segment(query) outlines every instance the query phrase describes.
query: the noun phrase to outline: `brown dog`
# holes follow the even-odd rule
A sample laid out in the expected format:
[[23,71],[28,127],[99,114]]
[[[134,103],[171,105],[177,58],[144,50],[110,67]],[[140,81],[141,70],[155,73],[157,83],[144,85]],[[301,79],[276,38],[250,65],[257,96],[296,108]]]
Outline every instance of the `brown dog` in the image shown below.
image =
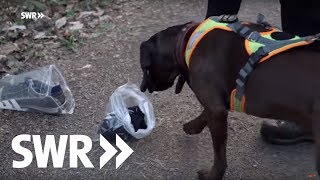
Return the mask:
[[[221,30],[214,30],[204,37],[195,50],[191,58],[189,70],[183,62],[183,51],[190,36],[196,25],[191,23],[173,26],[156,34],[141,44],[141,66],[144,74],[141,88],[144,92],[147,88],[150,92],[161,91],[173,86],[175,78],[179,76],[176,92],[179,93],[185,80],[193,91],[204,108],[200,116],[184,125],[183,129],[188,134],[198,134],[207,126],[211,133],[214,150],[214,165],[209,171],[199,171],[199,179],[222,179],[227,166],[226,157],[227,125],[227,118],[229,107],[231,90],[235,89],[239,71],[248,59],[244,44],[244,38],[234,33]],[[246,88],[246,112],[259,117],[294,121],[306,130],[313,133],[315,141],[318,173],[320,172],[320,53],[307,47],[299,47],[274,56],[269,60],[257,66],[248,80]],[[261,26],[252,24],[251,27],[258,31],[267,31]]]

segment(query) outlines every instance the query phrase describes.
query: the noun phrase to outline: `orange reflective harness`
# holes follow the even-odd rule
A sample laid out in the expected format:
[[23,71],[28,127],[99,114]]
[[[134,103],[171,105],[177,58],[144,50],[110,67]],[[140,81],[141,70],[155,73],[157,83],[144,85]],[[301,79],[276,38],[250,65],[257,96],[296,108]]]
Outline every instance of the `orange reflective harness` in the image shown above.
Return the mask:
[[232,31],[236,33],[245,38],[245,44],[246,50],[249,56],[249,59],[239,72],[239,76],[236,82],[236,88],[231,92],[230,99],[230,110],[233,111],[245,112],[245,86],[248,79],[253,70],[256,65],[263,62],[267,60],[271,57],[275,55],[290,49],[293,48],[310,44],[319,39],[320,34],[313,36],[301,37],[297,36],[293,36],[289,39],[279,40],[272,38],[273,33],[282,33],[281,31],[273,27],[269,27],[269,23],[263,22],[263,16],[261,15],[258,16],[258,24],[266,26],[269,31],[265,32],[259,32],[252,30],[246,26],[242,25],[245,23],[239,21],[235,16],[226,15],[222,16],[216,17],[211,17],[207,19],[198,26],[192,34],[188,41],[187,46],[185,52],[185,57],[186,63],[189,68],[192,55],[198,44],[203,38],[207,34],[212,31],[216,29],[220,29],[228,31]]

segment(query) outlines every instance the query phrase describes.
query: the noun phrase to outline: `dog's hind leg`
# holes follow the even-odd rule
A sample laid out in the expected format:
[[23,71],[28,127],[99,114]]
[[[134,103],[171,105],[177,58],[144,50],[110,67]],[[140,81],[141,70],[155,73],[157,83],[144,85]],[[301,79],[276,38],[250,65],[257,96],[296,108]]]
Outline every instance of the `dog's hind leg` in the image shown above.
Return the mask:
[[207,125],[207,121],[209,117],[209,115],[207,111],[205,110],[203,110],[201,114],[193,120],[192,120],[188,122],[183,125],[183,129],[185,133],[190,135],[194,134],[198,134],[202,132],[202,131]]
[[222,179],[223,176],[227,167],[226,153],[227,133],[227,117],[228,113],[227,110],[222,110],[214,113],[210,112],[210,120],[208,120],[208,125],[212,138],[214,150],[214,164],[211,170],[207,171],[203,170],[198,172],[199,176],[199,179],[210,179],[218,180]]

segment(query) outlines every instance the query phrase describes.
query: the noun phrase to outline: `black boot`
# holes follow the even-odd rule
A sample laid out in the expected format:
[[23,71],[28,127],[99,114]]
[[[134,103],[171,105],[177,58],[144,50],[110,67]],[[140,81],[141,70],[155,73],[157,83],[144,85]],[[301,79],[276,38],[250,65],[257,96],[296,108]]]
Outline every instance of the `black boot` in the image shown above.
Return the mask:
[[241,0],[208,0],[208,6],[206,15],[206,19],[212,16],[229,15],[234,15],[238,14],[239,8],[240,10]]
[[309,133],[304,132],[301,127],[300,127],[294,123],[290,122],[275,120],[269,120],[263,122],[260,132],[261,132],[262,139],[267,142],[272,144],[283,145],[288,145],[295,144],[303,142],[312,142],[313,138],[311,134]]

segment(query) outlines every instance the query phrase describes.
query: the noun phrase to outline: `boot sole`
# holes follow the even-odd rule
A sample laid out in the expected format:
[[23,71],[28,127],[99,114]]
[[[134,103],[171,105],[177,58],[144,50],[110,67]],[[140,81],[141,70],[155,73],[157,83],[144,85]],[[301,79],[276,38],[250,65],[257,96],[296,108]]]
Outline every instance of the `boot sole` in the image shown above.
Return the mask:
[[262,139],[266,142],[271,143],[269,144],[280,145],[292,145],[301,143],[310,142],[308,143],[313,142],[314,142],[314,141],[313,137],[309,135],[304,135],[306,136],[301,136],[297,138],[291,139],[286,139],[274,138],[270,138],[263,136],[262,135]]

